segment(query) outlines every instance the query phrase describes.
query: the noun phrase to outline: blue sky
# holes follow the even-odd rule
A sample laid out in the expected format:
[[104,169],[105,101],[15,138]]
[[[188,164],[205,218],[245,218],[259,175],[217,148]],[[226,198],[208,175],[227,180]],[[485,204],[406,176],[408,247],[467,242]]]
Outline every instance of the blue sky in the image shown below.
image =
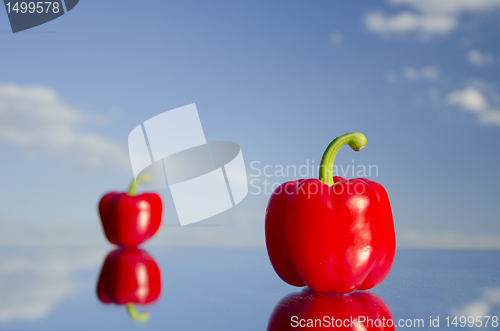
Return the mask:
[[[308,160],[318,162],[327,144],[339,134],[356,131],[366,134],[369,144],[360,154],[343,148],[336,159],[337,165],[378,165],[378,176],[373,178],[388,189],[400,247],[500,248],[498,142],[500,135],[500,45],[497,41],[500,28],[500,0],[400,0],[339,2],[323,1],[241,2],[219,1],[215,2],[187,1],[180,2],[82,1],[71,12],[55,20],[25,32],[11,34],[6,13],[0,13],[1,62],[0,81],[0,161],[3,177],[0,244],[105,243],[95,207],[101,195],[110,189],[125,189],[132,177],[126,146],[127,136],[136,125],[162,112],[196,102],[207,140],[232,140],[241,146],[250,176],[255,173],[249,166],[255,160],[262,165],[304,165]],[[240,245],[264,245],[263,220],[268,195],[250,195],[235,208],[203,222],[225,226],[163,227],[151,244]],[[178,223],[168,190],[164,190],[164,223]],[[269,178],[274,183],[293,178]]]

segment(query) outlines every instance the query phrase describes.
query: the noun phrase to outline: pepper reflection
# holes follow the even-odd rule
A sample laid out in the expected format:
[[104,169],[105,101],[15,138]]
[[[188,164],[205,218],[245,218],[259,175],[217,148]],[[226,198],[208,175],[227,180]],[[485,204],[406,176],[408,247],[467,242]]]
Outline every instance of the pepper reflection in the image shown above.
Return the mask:
[[340,329],[347,330],[395,330],[392,314],[385,302],[378,296],[374,293],[362,291],[357,291],[350,294],[320,294],[307,289],[300,292],[293,293],[284,297],[275,307],[270,317],[267,330],[270,331],[281,331],[302,329],[313,330],[336,330]]
[[117,249],[110,252],[107,256],[103,264],[97,285],[97,295],[100,301],[106,304],[114,303],[118,305],[125,305],[130,316],[134,319],[140,321],[147,321],[149,317],[148,313],[142,312],[140,313],[135,310],[134,304],[143,305],[147,305],[154,302],[160,297],[161,291],[161,277],[160,270],[155,260],[144,249]]

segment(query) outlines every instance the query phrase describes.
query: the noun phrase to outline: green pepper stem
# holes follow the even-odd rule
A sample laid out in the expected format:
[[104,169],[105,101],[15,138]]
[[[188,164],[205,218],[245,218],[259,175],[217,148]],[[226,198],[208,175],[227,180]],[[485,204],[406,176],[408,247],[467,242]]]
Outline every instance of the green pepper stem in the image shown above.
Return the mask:
[[133,303],[127,303],[126,306],[128,314],[135,320],[137,321],[144,322],[148,321],[149,317],[149,314],[145,312],[138,312],[136,311]]
[[319,180],[329,186],[333,186],[335,183],[333,179],[333,168],[335,157],[340,148],[348,144],[354,151],[359,151],[366,146],[367,140],[365,136],[360,133],[355,132],[345,134],[338,137],[331,142],[326,149],[322,157],[319,174]]
[[146,181],[149,181],[151,178],[151,176],[146,174],[139,176],[131,182],[130,187],[129,185],[128,195],[136,195],[136,190],[138,183]]

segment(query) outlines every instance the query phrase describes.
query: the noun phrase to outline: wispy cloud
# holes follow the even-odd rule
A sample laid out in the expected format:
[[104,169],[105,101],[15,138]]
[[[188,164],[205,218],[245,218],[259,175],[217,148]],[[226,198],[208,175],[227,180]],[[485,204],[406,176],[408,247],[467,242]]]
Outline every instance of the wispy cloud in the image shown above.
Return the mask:
[[500,235],[486,234],[475,234],[451,232],[437,233],[439,232],[424,232],[417,230],[406,230],[404,231],[398,232],[397,237],[398,247],[407,248],[443,249],[500,249]]
[[474,87],[468,87],[462,90],[458,90],[451,92],[448,96],[448,103],[451,105],[455,105],[460,107],[470,112],[476,113],[480,113],[488,109],[489,107],[485,97],[479,90]]
[[[452,308],[451,313],[456,316],[490,316],[495,315],[498,311],[500,307],[500,288],[490,288],[483,290],[479,298],[461,307]],[[487,319],[483,318],[483,323]],[[492,321],[489,321],[490,326]]]
[[389,0],[389,3],[393,5],[406,5],[412,7],[418,11],[427,13],[434,12],[452,14],[459,14],[465,11],[481,11],[495,9],[500,7],[500,0],[442,0],[438,1],[432,0]]
[[426,66],[419,68],[409,66],[404,68],[400,71],[390,71],[386,73],[386,80],[392,83],[396,83],[402,80],[402,79],[407,80],[414,81],[418,80],[433,81],[437,80],[440,76],[440,70],[435,66]]
[[476,115],[479,123],[486,125],[495,125],[500,126],[500,110],[491,106],[486,97],[477,87],[470,86],[460,90],[455,90],[448,94],[447,99],[448,105],[457,107],[465,111]]
[[109,167],[115,169],[129,170],[129,162],[125,146],[99,134],[83,129],[84,124],[88,125],[95,124],[99,120],[98,116],[88,113],[66,104],[54,89],[44,86],[27,86],[12,84],[0,84],[0,141],[30,151],[39,151],[48,156],[66,158],[92,168],[103,167]]
[[379,10],[376,10],[365,14],[364,19],[364,23],[369,30],[382,36],[399,35],[404,35],[410,33],[416,33],[423,39],[436,35],[446,35],[456,29],[460,22],[460,15],[465,12],[479,12],[489,10],[500,9],[500,0],[441,0],[437,1],[433,0],[388,0],[387,2],[393,6],[404,6],[412,10],[403,10],[398,13],[391,15]]
[[74,273],[78,271],[96,267],[101,263],[104,253],[102,249],[94,250],[69,249],[64,250],[56,249],[28,249],[12,256],[3,257],[0,261],[0,321],[21,320],[31,320],[43,318],[50,314],[54,306],[68,297],[82,290],[82,285],[75,277]]
[[472,49],[467,52],[466,57],[469,62],[474,65],[479,67],[487,65],[492,63],[493,61],[493,57],[491,53],[485,52],[479,52],[481,51],[474,49]]
[[333,45],[338,46],[342,44],[344,39],[342,34],[340,32],[336,31],[330,35],[330,41]]
[[401,12],[395,15],[388,15],[380,11],[376,11],[365,14],[364,20],[365,24],[369,30],[383,36],[388,36],[396,34],[402,35],[411,32],[418,32],[422,37],[426,37],[430,35],[438,34],[442,35],[447,34],[456,28],[458,21],[453,17],[448,15],[436,14],[418,14],[406,11]]
[[1,229],[0,234],[0,246],[51,246],[79,246],[83,245],[106,246],[107,242],[101,227],[97,219],[93,222],[76,222],[70,219],[59,221],[54,220],[46,222],[41,222],[36,220],[8,219],[4,215],[0,222]]

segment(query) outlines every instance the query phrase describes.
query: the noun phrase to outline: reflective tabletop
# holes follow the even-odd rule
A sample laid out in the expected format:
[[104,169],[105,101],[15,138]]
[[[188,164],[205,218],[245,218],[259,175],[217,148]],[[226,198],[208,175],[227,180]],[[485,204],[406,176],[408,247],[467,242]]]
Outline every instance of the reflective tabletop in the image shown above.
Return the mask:
[[[100,247],[73,247],[41,248],[2,247],[0,251],[0,330],[7,330],[267,330],[291,330],[306,326],[309,317],[322,318],[330,323],[342,322],[347,315],[385,319],[390,317],[399,329],[413,327],[424,329],[474,328],[488,330],[500,329],[494,321],[500,314],[500,251],[398,250],[392,271],[381,285],[370,291],[359,291],[349,295],[318,295],[307,290],[286,285],[275,273],[268,259],[266,250],[261,248],[152,247],[141,250],[123,251]],[[487,327],[485,316],[490,316]],[[324,323],[319,329],[328,329]]]

